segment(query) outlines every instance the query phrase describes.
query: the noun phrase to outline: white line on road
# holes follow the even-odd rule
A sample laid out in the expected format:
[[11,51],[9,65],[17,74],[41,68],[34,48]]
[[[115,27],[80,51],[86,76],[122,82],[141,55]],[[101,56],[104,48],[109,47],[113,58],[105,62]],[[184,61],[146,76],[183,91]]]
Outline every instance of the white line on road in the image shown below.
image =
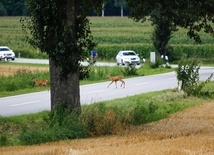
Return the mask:
[[37,103],[41,101],[32,101],[34,102],[30,102],[22,103],[18,104],[10,105],[12,107],[25,105],[30,104]]
[[91,94],[101,92],[105,91],[105,89],[101,90],[86,92],[85,94]]
[[175,80],[176,78],[177,77],[174,77],[170,78],[167,79],[171,80]]
[[139,83],[135,84],[136,86],[141,85],[147,84],[149,82],[142,82],[144,83]]

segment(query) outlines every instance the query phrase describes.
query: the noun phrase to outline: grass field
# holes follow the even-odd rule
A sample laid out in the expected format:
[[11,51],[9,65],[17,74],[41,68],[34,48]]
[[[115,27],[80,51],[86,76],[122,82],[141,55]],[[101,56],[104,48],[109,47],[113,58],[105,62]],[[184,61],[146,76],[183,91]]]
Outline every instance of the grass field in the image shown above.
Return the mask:
[[[144,23],[135,22],[131,19],[127,17],[89,17],[91,24],[91,28],[94,39],[98,44],[97,51],[98,49],[100,59],[114,59],[115,56],[118,50],[125,49],[129,49],[134,50],[142,56],[148,57],[150,52],[154,50],[151,39],[153,28],[148,20]],[[20,52],[22,57],[43,58],[48,58],[45,54],[40,52],[38,49],[35,49],[27,43],[21,28],[20,17],[0,17],[0,45],[5,45],[11,47],[15,52],[17,56]],[[208,57],[213,56],[214,44],[214,38],[211,36],[202,32],[200,32],[201,37],[204,43],[200,45],[195,45],[193,40],[189,39],[186,33],[188,32],[184,29],[180,28],[179,31],[174,33],[172,38],[169,43],[173,47],[175,52],[179,55],[179,53],[190,53],[190,55],[198,55],[202,57]],[[90,50],[89,53],[90,56]]]

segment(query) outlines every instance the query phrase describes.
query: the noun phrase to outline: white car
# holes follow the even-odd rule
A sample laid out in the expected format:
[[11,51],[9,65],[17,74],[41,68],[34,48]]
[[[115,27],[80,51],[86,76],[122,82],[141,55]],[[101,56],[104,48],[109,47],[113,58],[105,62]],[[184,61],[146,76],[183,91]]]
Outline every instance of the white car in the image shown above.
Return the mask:
[[15,60],[15,54],[9,47],[5,46],[0,46],[0,60],[6,60],[7,62],[8,59]]
[[135,64],[139,65],[140,63],[140,59],[139,55],[134,52],[135,51],[129,50],[122,50],[124,51],[119,51],[116,57],[116,62],[118,65],[122,64],[120,65],[131,64]]

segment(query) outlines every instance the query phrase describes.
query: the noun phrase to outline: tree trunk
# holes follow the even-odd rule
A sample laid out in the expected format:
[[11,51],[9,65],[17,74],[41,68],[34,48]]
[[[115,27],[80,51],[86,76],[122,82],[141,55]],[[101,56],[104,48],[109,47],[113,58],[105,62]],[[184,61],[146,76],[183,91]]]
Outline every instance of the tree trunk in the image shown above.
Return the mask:
[[53,111],[58,103],[65,103],[70,105],[71,110],[73,110],[80,107],[80,98],[79,81],[79,74],[78,72],[74,73],[73,72],[69,73],[68,77],[64,79],[59,78],[59,75],[58,68],[55,66],[54,61],[50,60],[50,73],[51,97],[51,110]]
[[[77,108],[80,108],[80,99],[79,80],[79,71],[73,71],[71,70],[66,78],[60,78],[60,72],[58,72],[62,69],[58,67],[57,68],[54,61],[50,59],[49,61],[50,71],[51,99],[51,110],[53,111],[58,103],[65,103],[70,105],[71,110],[73,110]],[[73,24],[76,18],[79,7],[80,1],[78,0],[65,0],[66,13],[67,17],[67,21],[65,22],[65,26],[69,26]],[[71,56],[68,57],[69,61],[71,61],[76,62],[77,58],[76,54],[75,56],[75,51],[71,51]],[[72,50],[72,46],[70,49]]]
[[121,17],[123,17],[123,5],[121,5]]
[[102,17],[104,17],[104,16],[105,10],[104,12],[105,7],[105,3],[103,3],[102,6]]

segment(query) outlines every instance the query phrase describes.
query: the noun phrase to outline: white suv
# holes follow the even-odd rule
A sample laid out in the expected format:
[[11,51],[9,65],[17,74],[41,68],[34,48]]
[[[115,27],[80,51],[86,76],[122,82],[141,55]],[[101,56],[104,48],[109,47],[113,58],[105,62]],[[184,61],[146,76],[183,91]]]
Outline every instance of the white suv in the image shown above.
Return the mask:
[[15,60],[15,54],[9,47],[5,46],[0,46],[0,60],[9,60],[7,59]]
[[123,65],[128,64],[135,64],[140,65],[140,59],[139,55],[134,52],[135,51],[129,50],[125,50],[123,51],[119,51],[116,57],[116,62],[119,66],[119,64]]

